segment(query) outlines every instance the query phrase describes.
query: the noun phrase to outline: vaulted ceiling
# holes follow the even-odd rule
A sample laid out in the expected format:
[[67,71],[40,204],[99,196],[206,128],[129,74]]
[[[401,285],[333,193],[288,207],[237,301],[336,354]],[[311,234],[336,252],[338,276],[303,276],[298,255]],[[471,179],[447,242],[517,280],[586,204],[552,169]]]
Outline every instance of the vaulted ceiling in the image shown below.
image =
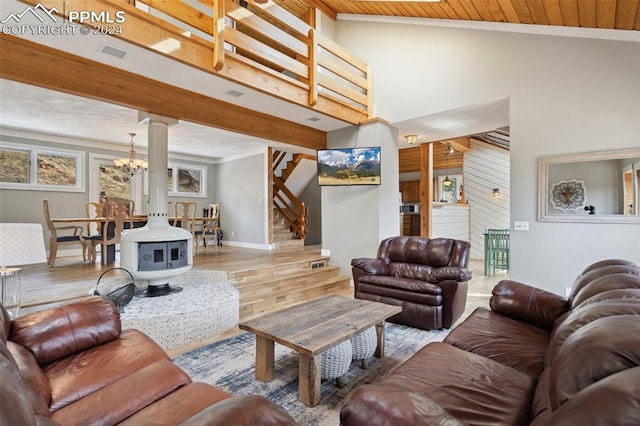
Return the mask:
[[524,24],[627,30],[640,30],[640,0],[451,0],[429,1],[412,0],[406,1],[336,0],[283,0],[277,2],[301,18],[308,13],[309,7],[316,7],[334,19],[339,14],[356,14],[453,20]]

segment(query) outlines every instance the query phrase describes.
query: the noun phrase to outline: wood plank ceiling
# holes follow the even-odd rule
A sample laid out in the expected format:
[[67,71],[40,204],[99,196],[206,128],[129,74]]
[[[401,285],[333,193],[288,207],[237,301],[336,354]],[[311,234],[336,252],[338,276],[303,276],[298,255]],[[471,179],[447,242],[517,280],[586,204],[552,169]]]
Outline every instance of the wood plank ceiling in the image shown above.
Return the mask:
[[338,13],[349,14],[380,15],[402,17],[411,17],[454,20],[525,24],[624,30],[640,30],[640,0],[441,0],[437,2],[403,1],[301,0],[275,0],[281,5],[297,16],[305,20],[310,7],[316,7],[334,19]]

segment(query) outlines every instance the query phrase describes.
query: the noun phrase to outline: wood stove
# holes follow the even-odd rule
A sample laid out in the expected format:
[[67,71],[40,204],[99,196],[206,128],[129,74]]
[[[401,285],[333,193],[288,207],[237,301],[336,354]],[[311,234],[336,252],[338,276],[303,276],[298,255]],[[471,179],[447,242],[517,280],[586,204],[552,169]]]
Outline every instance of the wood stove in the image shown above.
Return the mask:
[[168,152],[167,133],[168,125],[166,120],[154,120],[155,116],[149,115],[149,150],[148,221],[145,226],[124,232],[121,238],[121,266],[129,271],[135,278],[149,280],[148,290],[138,295],[150,297],[161,296],[181,291],[181,287],[168,285],[169,278],[187,272],[192,268],[193,256],[193,238],[191,233],[185,229],[171,226],[168,220],[168,199],[167,184]]

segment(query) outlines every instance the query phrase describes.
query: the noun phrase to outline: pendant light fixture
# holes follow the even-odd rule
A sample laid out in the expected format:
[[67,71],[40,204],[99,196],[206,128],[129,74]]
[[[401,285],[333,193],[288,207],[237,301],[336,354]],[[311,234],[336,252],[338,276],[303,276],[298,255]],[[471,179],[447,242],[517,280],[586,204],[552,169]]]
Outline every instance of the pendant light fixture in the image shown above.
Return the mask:
[[114,164],[119,168],[131,176],[133,176],[141,173],[144,171],[148,170],[148,166],[147,161],[140,159],[136,159],[136,152],[134,148],[134,138],[136,135],[136,133],[129,133],[131,138],[130,143],[130,147],[129,158],[119,158],[114,160]]
[[451,145],[452,144],[447,144],[447,153],[445,154],[446,166],[446,176],[443,182],[444,186],[448,187],[452,185],[452,181],[449,179],[448,174],[448,157],[455,151]]

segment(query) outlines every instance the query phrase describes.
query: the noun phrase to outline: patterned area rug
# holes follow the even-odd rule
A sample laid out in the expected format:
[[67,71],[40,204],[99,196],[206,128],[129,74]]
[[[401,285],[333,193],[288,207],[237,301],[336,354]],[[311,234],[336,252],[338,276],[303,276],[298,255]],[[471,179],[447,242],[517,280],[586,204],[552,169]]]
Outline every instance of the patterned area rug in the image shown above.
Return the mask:
[[361,384],[373,383],[379,380],[429,342],[438,342],[444,339],[450,330],[425,331],[387,322],[386,329],[385,359],[370,358],[369,370],[362,369],[360,362],[354,360],[343,380],[348,384],[342,388],[337,388],[335,380],[323,380],[321,387],[322,400],[318,406],[311,408],[298,401],[298,355],[292,350],[279,344],[275,344],[275,379],[268,383],[263,383],[255,378],[255,335],[247,332],[180,355],[173,359],[174,363],[186,371],[194,381],[203,381],[221,388],[234,395],[244,395],[257,394],[262,395],[279,404],[301,425],[335,426],[339,424],[339,413],[342,402],[351,389]]

